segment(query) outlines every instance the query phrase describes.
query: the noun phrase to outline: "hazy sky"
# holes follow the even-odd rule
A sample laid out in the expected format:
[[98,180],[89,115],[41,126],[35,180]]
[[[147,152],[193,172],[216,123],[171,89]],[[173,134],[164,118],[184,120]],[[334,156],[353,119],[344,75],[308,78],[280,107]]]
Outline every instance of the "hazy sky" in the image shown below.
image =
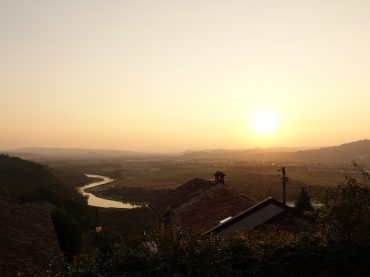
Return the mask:
[[[158,0],[106,1],[0,0],[0,149],[28,146],[105,148],[133,150],[156,151],[214,148],[241,148],[275,146],[299,146],[332,145],[370,137],[370,0],[256,0],[162,1]],[[280,125],[272,134],[259,134],[251,127],[250,118],[258,111],[266,111],[278,114]]]

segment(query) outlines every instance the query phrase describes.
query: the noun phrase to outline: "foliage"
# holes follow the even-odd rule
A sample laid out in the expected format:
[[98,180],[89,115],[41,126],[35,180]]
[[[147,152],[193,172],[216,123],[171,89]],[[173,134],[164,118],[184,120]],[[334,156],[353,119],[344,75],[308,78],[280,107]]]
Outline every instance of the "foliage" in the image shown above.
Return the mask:
[[[98,210],[98,214],[99,222],[103,227],[104,229],[108,228],[112,230],[116,230],[120,235],[123,239],[128,240],[132,236],[139,233],[147,232],[155,227],[156,223],[156,214],[150,208],[146,207],[130,209],[105,209],[103,208]],[[91,209],[91,215],[93,220],[95,213],[95,209]]]
[[370,228],[370,189],[364,186],[355,179],[351,178],[348,178],[346,183],[341,185],[334,189],[328,191],[325,203],[325,209],[322,215],[322,222],[324,222],[329,236],[338,237],[345,239],[352,239],[370,242],[370,236],[369,232]]
[[57,178],[49,167],[30,161],[23,160],[19,158],[5,155],[0,155],[0,192],[16,198],[20,198],[29,201],[46,201],[58,207],[64,208],[74,215],[80,215],[85,213],[85,200],[78,194],[74,188],[69,188]]
[[309,233],[288,233],[280,230],[273,226],[264,226],[255,230],[227,237],[208,236],[203,238],[196,234],[182,233],[155,233],[148,236],[136,237],[134,244],[125,241],[112,245],[109,251],[100,251],[86,258],[79,258],[75,269],[67,273],[78,276],[368,276],[370,269],[369,259],[370,255],[369,222],[370,190],[353,179],[348,179],[346,183],[339,186],[327,194],[327,202],[317,213],[320,224],[313,227]]
[[[104,227],[96,242],[94,233],[91,229],[86,239],[97,246],[93,251],[83,255],[79,253],[82,238],[79,223],[83,221],[85,227],[90,226],[83,216],[88,217],[89,212],[84,208],[86,204],[76,192],[74,187],[65,186],[59,177],[67,175],[63,173],[56,177],[54,171],[41,165],[6,156],[0,156],[0,185],[2,192],[10,195],[50,201],[59,208],[54,211],[52,215],[61,248],[70,257],[76,255],[76,260],[66,262],[66,267],[58,275],[75,276],[367,276],[370,271],[370,233],[370,189],[353,179],[349,179],[343,184],[327,192],[325,205],[315,212],[319,225],[314,227],[310,233],[285,233],[273,227],[265,227],[229,237],[219,237],[213,236],[201,237],[197,234],[181,233],[155,233],[145,236],[137,233],[151,228],[155,223],[155,217],[148,208],[124,211],[112,209],[99,211],[99,219]],[[65,182],[78,183],[79,175],[67,176]],[[141,191],[133,189],[130,197],[139,197]],[[309,195],[304,195],[302,203],[309,201]],[[299,206],[308,207],[299,203]]]
[[[367,259],[370,253],[370,246],[366,244],[344,244],[338,241],[327,241],[317,234],[289,234],[268,228],[261,231],[253,231],[243,235],[222,238],[211,236],[200,239],[199,236],[186,234],[166,235],[157,234],[144,238],[141,244],[134,246],[125,243],[115,244],[109,252],[105,251],[79,259],[74,269],[65,274],[79,276],[366,276],[370,269]],[[152,248],[145,246],[145,242],[157,246]]]
[[76,255],[79,252],[81,244],[82,232],[78,224],[73,220],[71,216],[61,209],[57,209],[52,212],[52,218],[59,243],[61,250],[69,257]]
[[86,202],[81,195],[79,195],[74,187],[68,187],[54,174],[53,170],[46,166],[30,161],[23,160],[19,158],[5,155],[0,155],[0,193],[5,194],[8,196],[30,202],[49,202],[55,209],[52,213],[52,218],[59,242],[62,251],[66,252],[69,256],[77,254],[80,247],[81,235],[80,224],[87,226],[89,225],[87,214],[88,214]]
[[76,181],[82,178],[81,177],[73,176],[75,178],[67,178],[67,181],[63,180],[66,174],[55,174],[56,172],[47,166],[35,162],[23,160],[19,158],[0,154],[0,187],[10,196],[30,201],[47,201],[57,206],[62,207],[72,212],[81,211],[85,205],[85,200],[76,191],[74,187],[69,187],[67,184],[71,179]]
[[296,202],[295,203],[295,208],[300,212],[309,211],[313,211],[313,208],[311,204],[311,199],[310,195],[306,192],[305,188],[302,185],[301,190],[301,192]]
[[39,164],[30,161],[26,161],[19,158],[7,156],[8,155],[0,155],[0,185],[8,190],[10,194],[16,195],[17,196],[26,197],[38,190],[43,189],[52,191],[57,184],[57,180],[49,170],[45,167]]

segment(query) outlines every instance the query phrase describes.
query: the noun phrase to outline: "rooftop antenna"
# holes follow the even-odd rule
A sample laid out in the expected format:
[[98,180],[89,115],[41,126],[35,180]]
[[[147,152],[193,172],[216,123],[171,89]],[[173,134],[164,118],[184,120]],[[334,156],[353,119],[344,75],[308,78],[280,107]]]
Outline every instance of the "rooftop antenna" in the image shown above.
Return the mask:
[[288,177],[286,175],[286,169],[287,168],[283,167],[277,171],[281,172],[280,171],[282,172],[282,177],[281,177],[283,188],[283,204],[286,205],[286,184],[288,180]]

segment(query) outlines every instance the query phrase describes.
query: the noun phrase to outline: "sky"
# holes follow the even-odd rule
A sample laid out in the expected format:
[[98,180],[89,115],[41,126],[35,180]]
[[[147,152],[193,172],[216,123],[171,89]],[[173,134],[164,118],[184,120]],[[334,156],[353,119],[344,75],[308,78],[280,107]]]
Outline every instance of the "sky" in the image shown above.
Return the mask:
[[[366,0],[224,0],[169,1],[155,0],[114,1],[76,0],[53,1],[47,0],[0,0],[0,150],[31,146],[115,149],[158,152],[221,148],[231,149],[280,146],[296,147],[334,145],[370,137],[370,1]],[[276,129],[262,133],[253,120],[260,113],[273,114]]]

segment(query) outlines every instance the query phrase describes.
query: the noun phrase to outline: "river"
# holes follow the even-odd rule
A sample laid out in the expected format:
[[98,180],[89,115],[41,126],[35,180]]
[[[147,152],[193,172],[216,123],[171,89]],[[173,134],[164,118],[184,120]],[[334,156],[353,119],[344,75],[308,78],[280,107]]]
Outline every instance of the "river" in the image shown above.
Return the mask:
[[[323,206],[323,203],[317,200],[311,200],[311,204],[314,209],[315,209],[319,208]],[[286,205],[291,207],[295,207],[295,202],[297,201],[289,201],[289,199],[286,203]]]
[[126,203],[118,201],[110,200],[98,197],[91,193],[84,191],[87,189],[102,185],[104,185],[110,183],[114,181],[112,178],[105,176],[89,174],[85,174],[88,178],[101,179],[101,180],[93,182],[77,188],[80,194],[81,193],[84,197],[88,197],[88,205],[91,206],[105,208],[113,208],[130,209],[137,208],[141,207],[141,205],[137,205],[130,203]]

